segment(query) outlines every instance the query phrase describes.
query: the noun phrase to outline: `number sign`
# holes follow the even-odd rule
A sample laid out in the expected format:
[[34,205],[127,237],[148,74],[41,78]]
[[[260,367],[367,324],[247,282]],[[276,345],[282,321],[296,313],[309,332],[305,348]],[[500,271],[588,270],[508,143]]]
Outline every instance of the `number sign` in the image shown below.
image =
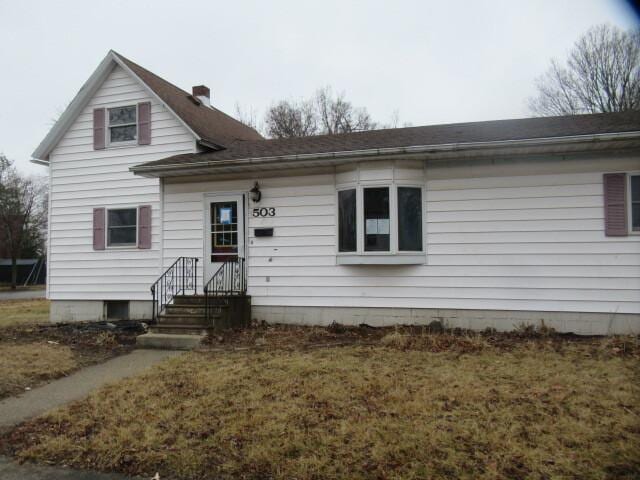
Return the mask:
[[252,212],[254,218],[255,217],[271,217],[275,216],[276,212],[275,213],[275,208],[271,207],[269,208],[264,207],[260,208],[254,208]]

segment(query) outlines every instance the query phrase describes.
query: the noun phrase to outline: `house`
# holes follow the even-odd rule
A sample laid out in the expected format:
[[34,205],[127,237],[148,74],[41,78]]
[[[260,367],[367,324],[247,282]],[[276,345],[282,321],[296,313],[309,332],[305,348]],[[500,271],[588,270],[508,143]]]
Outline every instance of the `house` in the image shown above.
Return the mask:
[[251,317],[259,320],[313,324],[426,324],[436,319],[458,327],[510,329],[522,324],[545,324],[560,331],[593,334],[640,332],[640,112],[520,119],[392,129],[271,141],[210,105],[209,88],[198,86],[189,94],[111,50],[34,153],[34,161],[49,166],[50,196],[48,294],[52,321],[101,319],[122,316],[144,319],[180,316],[180,304],[192,302],[185,293],[197,292],[208,316],[233,295],[251,299]]

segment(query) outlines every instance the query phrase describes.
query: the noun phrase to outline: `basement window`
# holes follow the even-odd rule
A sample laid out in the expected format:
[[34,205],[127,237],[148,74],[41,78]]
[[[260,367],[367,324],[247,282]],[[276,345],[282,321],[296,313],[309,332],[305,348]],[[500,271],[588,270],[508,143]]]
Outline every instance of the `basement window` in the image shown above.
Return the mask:
[[105,301],[105,305],[106,315],[107,320],[125,320],[129,319],[129,301]]

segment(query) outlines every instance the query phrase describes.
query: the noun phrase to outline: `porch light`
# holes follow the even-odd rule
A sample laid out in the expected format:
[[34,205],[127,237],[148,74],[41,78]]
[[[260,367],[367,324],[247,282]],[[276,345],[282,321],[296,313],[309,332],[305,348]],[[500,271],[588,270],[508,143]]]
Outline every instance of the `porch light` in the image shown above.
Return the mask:
[[255,203],[258,203],[261,199],[261,191],[260,191],[258,182],[255,182],[254,186],[250,191],[251,200]]

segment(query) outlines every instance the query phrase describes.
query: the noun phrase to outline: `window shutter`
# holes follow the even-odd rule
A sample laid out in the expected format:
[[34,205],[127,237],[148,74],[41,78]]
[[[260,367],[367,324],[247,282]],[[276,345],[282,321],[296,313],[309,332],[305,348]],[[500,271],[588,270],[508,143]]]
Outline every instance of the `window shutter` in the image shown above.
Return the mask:
[[139,207],[138,212],[138,248],[143,249],[151,249],[151,235],[152,209],[150,205],[144,205]]
[[93,213],[93,250],[105,250],[105,208],[94,208]]
[[605,210],[604,214],[605,226],[605,236],[624,236],[628,235],[627,224],[626,191],[626,173],[611,173],[603,175],[604,197],[604,204]]
[[93,136],[94,150],[99,150],[105,148],[105,108],[99,108],[93,110]]
[[138,103],[138,145],[147,145],[151,143],[151,102]]

